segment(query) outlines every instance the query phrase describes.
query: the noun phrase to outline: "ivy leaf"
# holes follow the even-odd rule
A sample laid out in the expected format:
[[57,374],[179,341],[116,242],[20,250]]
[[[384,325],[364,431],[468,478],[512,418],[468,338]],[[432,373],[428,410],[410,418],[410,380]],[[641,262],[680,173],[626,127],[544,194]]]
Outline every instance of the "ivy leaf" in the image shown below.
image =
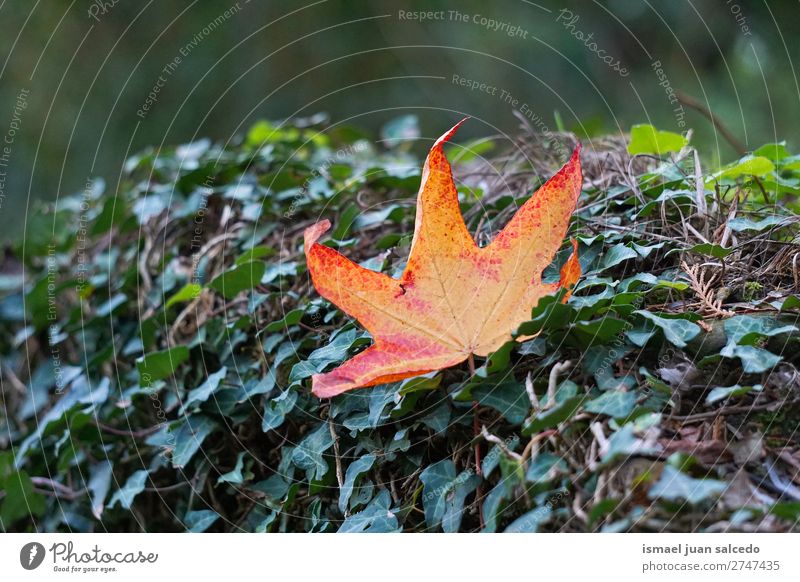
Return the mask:
[[21,466],[29,449],[36,444],[40,444],[44,433],[53,424],[63,420],[72,412],[76,410],[81,410],[85,413],[93,413],[96,417],[98,404],[105,402],[109,392],[110,381],[107,377],[102,379],[93,386],[89,382],[84,375],[78,375],[72,382],[65,394],[59,398],[53,406],[36,424],[36,429],[23,440],[17,451],[15,458],[15,465]]
[[603,258],[602,269],[607,269],[613,267],[626,260],[638,257],[638,253],[633,249],[622,243],[620,243],[607,250]]
[[427,467],[420,475],[420,480],[423,484],[423,493],[422,497],[426,523],[431,528],[441,525],[444,532],[449,533],[458,532],[463,512],[463,507],[466,496],[475,490],[480,479],[470,471],[463,472],[457,476],[454,463],[450,459],[445,459]]
[[666,463],[658,480],[651,487],[648,494],[649,499],[661,499],[669,501],[685,501],[694,504],[717,497],[725,491],[728,486],[724,482],[711,479],[696,479],[689,476],[670,465]]
[[191,404],[199,402],[205,402],[217,389],[227,373],[227,368],[224,366],[217,372],[210,374],[204,382],[198,387],[190,391],[182,407],[182,411],[187,410]]
[[737,385],[727,387],[717,387],[711,390],[706,398],[705,402],[710,405],[719,401],[748,394],[752,391],[762,391],[762,385],[746,386]]
[[775,166],[767,157],[749,155],[742,158],[738,161],[723,168],[718,172],[712,175],[706,180],[706,184],[719,180],[724,179],[734,180],[742,176],[748,176],[763,177],[775,171]]
[[344,521],[338,531],[340,533],[357,533],[361,532],[370,533],[385,533],[396,532],[400,530],[397,519],[394,512],[390,509],[391,503],[391,496],[387,490],[382,489],[374,499],[369,503],[365,509],[360,512],[355,514]]
[[636,404],[637,396],[636,392],[625,392],[617,390],[605,392],[597,398],[589,401],[584,405],[584,411],[599,414],[604,414],[616,418],[623,418],[628,416],[632,411]]
[[523,515],[515,520],[505,529],[505,533],[534,533],[538,531],[540,525],[548,521],[552,513],[552,509],[548,506],[542,506],[531,511]]
[[90,471],[90,478],[87,486],[91,496],[91,503],[92,513],[96,519],[101,519],[104,509],[104,502],[110,488],[113,466],[110,460],[104,460],[91,466]]
[[216,422],[208,416],[196,414],[187,418],[179,424],[177,428],[172,430],[172,434],[174,438],[174,447],[172,453],[172,463],[174,467],[179,468],[185,467],[202,445],[207,436],[216,428]]
[[567,399],[551,408],[539,413],[525,425],[522,431],[522,436],[529,436],[533,434],[558,425],[572,417],[580,408],[585,399],[585,396],[576,396]]
[[497,522],[500,516],[503,502],[507,501],[510,495],[508,484],[501,480],[489,493],[485,498],[482,506],[485,523],[485,527],[482,531],[488,533],[494,533],[497,528]]
[[782,360],[782,357],[774,354],[764,349],[751,346],[734,346],[730,352],[732,357],[737,357],[741,360],[743,369],[745,373],[761,373],[773,368]]
[[251,289],[259,284],[266,271],[266,266],[264,262],[258,261],[250,261],[252,262],[242,263],[219,275],[209,283],[209,287],[221,293],[225,298],[230,299],[234,298],[237,294],[245,290]]
[[327,450],[333,446],[333,438],[330,433],[327,423],[322,423],[313,431],[306,436],[297,446],[292,453],[292,463],[297,467],[306,471],[307,480],[321,480],[328,471],[328,463],[324,460],[323,455]]
[[266,401],[262,419],[262,431],[265,432],[279,428],[283,423],[287,414],[294,408],[298,398],[298,393],[293,390],[287,390],[270,400]]
[[760,373],[772,368],[780,362],[782,357],[754,345],[760,338],[776,336],[797,331],[797,327],[793,325],[781,325],[776,319],[769,317],[759,317],[747,315],[741,315],[728,318],[724,324],[724,330],[728,340],[720,352],[723,357],[730,358],[738,358],[742,361],[743,369],[746,373]]
[[408,379],[403,381],[400,388],[399,395],[403,396],[414,392],[434,390],[440,386],[442,378],[439,374],[431,377],[426,375]]
[[565,461],[560,457],[547,452],[542,452],[530,464],[525,474],[525,478],[529,483],[540,484],[550,482],[554,477],[560,473],[566,473],[568,469]]
[[760,232],[769,228],[786,225],[792,222],[792,218],[778,215],[772,215],[757,221],[742,217],[737,217],[728,221],[728,225],[734,232],[756,231]]
[[217,484],[226,483],[237,485],[244,483],[244,477],[242,473],[244,462],[244,452],[240,452],[237,456],[235,467],[230,471],[221,475],[217,480]]
[[612,433],[608,439],[608,447],[601,459],[604,464],[610,463],[620,458],[626,458],[633,455],[640,454],[649,454],[657,451],[656,447],[648,444],[644,439],[640,438],[639,433],[647,429],[653,424],[659,421],[660,415],[656,414],[652,414],[647,416],[637,418],[635,422],[630,422],[624,425],[619,429]]
[[657,129],[651,125],[645,124],[634,125],[631,129],[631,139],[628,145],[628,153],[632,155],[643,154],[650,154],[663,155],[667,153],[679,151],[688,144],[688,140],[682,135],[672,132]]
[[[734,252],[735,249],[723,247],[722,246],[710,243],[700,243],[689,248],[687,252],[709,256],[719,259],[724,258]],[[682,249],[674,249],[668,252],[667,255],[684,252]]]
[[137,360],[137,369],[139,373],[140,381],[143,386],[150,386],[154,381],[166,378],[172,374],[177,368],[181,364],[189,359],[189,349],[185,346],[177,346],[166,350],[150,353]]
[[727,347],[744,344],[751,346],[758,337],[771,337],[793,332],[798,330],[797,326],[791,325],[783,325],[773,317],[759,317],[748,315],[738,315],[725,320],[724,329],[728,342]]
[[520,383],[513,380],[508,380],[495,385],[485,382],[471,389],[472,398],[481,404],[493,408],[502,414],[511,424],[518,425],[522,423],[530,412],[530,402],[524,386]]
[[273,322],[264,327],[263,331],[268,332],[272,332],[283,331],[294,325],[298,324],[301,320],[306,311],[305,307],[301,307],[290,311],[281,319]]
[[375,455],[368,454],[361,457],[349,465],[346,472],[345,477],[340,493],[338,505],[340,512],[345,513],[357,479],[360,475],[369,471],[372,467],[376,459]]
[[685,319],[661,317],[645,310],[637,310],[632,313],[638,314],[652,322],[657,326],[661,328],[667,340],[677,347],[682,348],[686,346],[688,341],[690,341],[700,333],[701,329],[698,325]]
[[5,494],[0,500],[0,525],[4,531],[15,531],[10,528],[15,522],[24,518],[31,518],[42,514],[46,508],[44,497],[34,491],[33,482],[25,471],[14,471],[4,477],[0,471],[0,489]]
[[201,285],[197,283],[188,283],[177,292],[169,298],[165,305],[166,308],[169,308],[176,304],[193,300],[198,297],[202,289]]
[[131,475],[126,481],[124,486],[115,492],[109,503],[109,507],[112,508],[119,504],[123,509],[128,510],[130,509],[136,496],[144,490],[149,473],[147,470],[138,470]]
[[368,341],[361,333],[354,329],[349,329],[336,334],[328,344],[313,351],[306,360],[296,363],[290,373],[289,380],[291,384],[297,384],[302,380],[322,371],[332,364],[338,364],[346,358],[350,350]]
[[206,531],[215,522],[220,518],[219,514],[212,510],[199,510],[187,512],[184,518],[184,523],[188,533],[200,533]]
[[753,156],[763,156],[776,163],[786,158],[790,155],[785,146],[785,142],[781,142],[779,143],[774,143],[766,144],[753,151]]

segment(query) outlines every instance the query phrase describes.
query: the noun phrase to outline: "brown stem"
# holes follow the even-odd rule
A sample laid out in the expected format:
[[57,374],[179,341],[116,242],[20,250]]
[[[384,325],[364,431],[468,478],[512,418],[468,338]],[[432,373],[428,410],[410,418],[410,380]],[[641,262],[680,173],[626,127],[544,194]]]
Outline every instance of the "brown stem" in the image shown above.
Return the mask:
[[[343,488],[344,480],[339,445],[338,437],[335,430],[332,417],[328,416],[328,422],[329,430],[333,443],[335,459],[337,482],[340,490]],[[328,414],[330,415],[330,409]]]
[[137,430],[130,430],[120,429],[106,425],[96,420],[94,424],[103,431],[113,435],[124,436],[134,438],[143,438],[152,435],[163,427],[162,423],[157,425],[143,429]]
[[[475,469],[475,473],[482,481],[481,456],[480,441],[479,437],[481,433],[478,412],[479,403],[476,401],[472,401],[473,425],[474,449]],[[483,530],[485,526],[482,504],[483,494],[482,485],[480,482],[476,488],[476,499],[480,524],[480,529]],[[468,357],[468,361],[471,378],[475,375],[476,370],[474,356],[471,352]]]
[[694,98],[677,90],[676,95],[679,102],[686,106],[699,112],[709,120],[715,128],[728,142],[737,152],[741,156],[745,155],[747,151],[745,147],[711,110],[705,104]]
[[478,411],[478,402],[474,400],[472,404],[473,420],[473,431],[475,439],[474,449],[475,463],[475,471],[478,476],[482,476],[481,461],[480,441],[477,437],[481,435]]
[[690,422],[723,416],[737,414],[744,414],[764,410],[770,408],[775,402],[769,402],[758,404],[723,407],[719,409],[706,412],[698,413],[685,416],[667,416],[666,420],[686,422]]

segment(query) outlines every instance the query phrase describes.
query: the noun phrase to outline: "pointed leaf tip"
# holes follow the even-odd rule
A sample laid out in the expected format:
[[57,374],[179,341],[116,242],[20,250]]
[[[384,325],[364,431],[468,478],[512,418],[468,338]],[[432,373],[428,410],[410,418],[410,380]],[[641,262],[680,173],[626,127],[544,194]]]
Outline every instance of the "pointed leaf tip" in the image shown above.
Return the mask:
[[455,134],[463,123],[471,118],[467,116],[454,125],[454,126],[437,139],[432,149],[440,147],[445,143],[449,141]]
[[[564,168],[572,168],[576,166],[579,168],[581,167],[580,156],[582,149],[582,142],[577,142],[575,147],[570,157],[570,158],[564,166]],[[582,179],[582,173],[581,176]]]
[[304,232],[304,250],[307,255],[310,249],[324,233],[330,229],[331,223],[328,219],[324,219],[311,226],[306,228]]

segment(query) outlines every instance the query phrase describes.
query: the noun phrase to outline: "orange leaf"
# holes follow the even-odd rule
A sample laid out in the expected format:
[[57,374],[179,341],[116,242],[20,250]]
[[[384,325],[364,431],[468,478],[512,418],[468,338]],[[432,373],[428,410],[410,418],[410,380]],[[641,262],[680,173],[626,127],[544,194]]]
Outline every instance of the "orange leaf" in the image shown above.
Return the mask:
[[[485,357],[511,338],[512,332],[531,316],[531,311],[541,298],[555,292],[560,284],[542,284],[541,273],[552,261],[563,240],[582,186],[578,145],[568,162],[528,200],[488,246],[479,249],[466,227],[460,212],[457,193],[443,148],[464,120],[435,141],[424,165],[418,197],[415,230],[407,264],[400,280],[360,267],[336,251],[316,242],[331,226],[326,219],[305,230],[305,252],[312,281],[319,293],[362,324],[374,337],[374,344],[331,372],[312,376],[312,391],[318,398],[331,397],[350,390],[399,380],[462,363],[472,354]],[[580,276],[576,241],[572,241],[574,253],[561,270],[561,286],[571,288]]]
[[580,263],[578,259],[578,244],[576,239],[572,238],[570,240],[573,250],[572,254],[567,261],[562,267],[560,271],[560,286],[568,291],[564,294],[563,303],[567,301],[571,295],[573,288],[581,276],[581,270]]

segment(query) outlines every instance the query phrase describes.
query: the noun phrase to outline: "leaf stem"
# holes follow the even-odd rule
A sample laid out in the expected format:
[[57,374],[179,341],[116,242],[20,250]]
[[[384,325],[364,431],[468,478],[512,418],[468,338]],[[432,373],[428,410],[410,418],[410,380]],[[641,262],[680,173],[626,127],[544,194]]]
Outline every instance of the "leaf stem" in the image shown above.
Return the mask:
[[[475,474],[482,480],[481,458],[480,439],[478,438],[481,434],[481,430],[478,413],[479,404],[476,400],[472,402],[473,424],[474,450],[475,470]],[[482,505],[483,492],[481,482],[476,486],[476,500],[481,530],[485,529],[485,524]],[[468,361],[470,373],[470,377],[474,377],[476,370],[474,356],[471,352],[468,357]]]
[[[330,411],[329,409],[328,424],[329,430],[333,443],[336,471],[337,482],[340,490],[341,491],[343,487],[344,480],[340,454],[338,437],[335,430],[332,417],[330,415]],[[349,517],[347,510],[345,512],[345,517]]]

